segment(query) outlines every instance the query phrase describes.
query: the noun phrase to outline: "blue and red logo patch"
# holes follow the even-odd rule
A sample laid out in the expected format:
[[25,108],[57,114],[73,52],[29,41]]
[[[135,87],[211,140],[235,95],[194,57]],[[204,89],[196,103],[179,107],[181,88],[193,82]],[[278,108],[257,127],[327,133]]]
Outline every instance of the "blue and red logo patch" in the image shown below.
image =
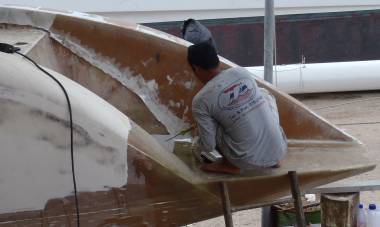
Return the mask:
[[220,108],[229,110],[237,108],[247,103],[253,99],[255,98],[256,92],[253,85],[252,81],[249,79],[241,79],[237,81],[236,81],[225,88],[220,94],[218,99],[218,103]]

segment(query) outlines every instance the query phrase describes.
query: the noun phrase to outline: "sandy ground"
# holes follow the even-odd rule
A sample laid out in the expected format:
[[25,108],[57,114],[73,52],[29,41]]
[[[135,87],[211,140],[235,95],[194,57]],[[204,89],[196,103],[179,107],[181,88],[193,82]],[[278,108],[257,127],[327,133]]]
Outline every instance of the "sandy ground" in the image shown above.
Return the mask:
[[[380,141],[379,137],[380,127],[380,92],[352,92],[348,93],[314,94],[309,95],[295,96],[295,97],[321,116],[333,123],[346,132],[357,138],[367,146],[368,150],[368,156],[378,164],[380,160]],[[235,213],[234,212],[233,217],[235,226],[261,226],[261,209],[254,209]],[[371,203],[380,203],[380,191],[376,192],[361,192],[361,201],[366,204]],[[190,225],[196,227],[207,227],[211,226],[220,227],[224,226],[224,221],[223,216]],[[350,179],[365,180],[375,180],[380,178],[380,167],[371,172],[356,176]]]

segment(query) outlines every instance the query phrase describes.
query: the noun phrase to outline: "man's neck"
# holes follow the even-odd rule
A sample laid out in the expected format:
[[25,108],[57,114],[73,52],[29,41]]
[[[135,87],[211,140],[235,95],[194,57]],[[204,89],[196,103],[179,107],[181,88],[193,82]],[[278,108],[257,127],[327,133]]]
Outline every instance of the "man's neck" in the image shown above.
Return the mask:
[[210,71],[210,73],[209,80],[207,81],[209,81],[216,77],[217,76],[218,76],[221,71],[220,68],[216,68],[218,69],[214,69]]

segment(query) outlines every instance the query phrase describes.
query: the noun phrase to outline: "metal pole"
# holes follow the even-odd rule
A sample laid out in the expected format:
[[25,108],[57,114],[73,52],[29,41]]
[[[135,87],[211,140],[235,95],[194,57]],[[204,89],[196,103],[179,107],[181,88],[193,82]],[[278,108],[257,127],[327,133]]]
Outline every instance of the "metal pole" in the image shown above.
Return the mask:
[[288,173],[291,183],[291,188],[292,194],[294,201],[294,205],[296,213],[297,226],[300,227],[306,227],[306,224],[304,212],[302,203],[300,190],[299,185],[298,177],[296,171],[289,171]]
[[266,0],[265,3],[265,7],[264,28],[264,80],[270,83],[273,83],[273,54],[274,46],[273,48],[274,40],[275,23],[274,10],[274,0]]
[[[274,46],[273,48],[274,40],[275,23],[274,12],[274,0],[265,0],[265,6],[264,29],[264,80],[270,83],[273,83],[273,54]],[[262,208],[262,212],[261,227],[267,227],[272,226],[271,219],[271,206]]]
[[227,227],[233,227],[232,211],[230,201],[227,184],[225,182],[221,182],[221,193],[223,208],[224,213],[225,225]]
[[273,227],[274,225],[273,221],[272,208],[271,206],[266,206],[261,208],[261,227]]

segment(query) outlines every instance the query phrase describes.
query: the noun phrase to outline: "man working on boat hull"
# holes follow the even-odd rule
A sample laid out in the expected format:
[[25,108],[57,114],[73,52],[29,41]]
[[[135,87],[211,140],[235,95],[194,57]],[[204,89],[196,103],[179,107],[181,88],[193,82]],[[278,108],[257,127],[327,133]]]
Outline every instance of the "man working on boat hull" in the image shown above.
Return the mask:
[[249,169],[259,167],[271,167],[278,166],[280,161],[285,155],[287,148],[287,142],[284,134],[279,122],[277,108],[273,108],[267,95],[260,90],[251,74],[242,67],[233,68],[222,71],[219,66],[219,60],[216,52],[212,45],[208,43],[200,43],[188,47],[188,61],[193,69],[195,74],[205,85],[196,95],[193,100],[192,107],[193,116],[198,125],[199,137],[200,137],[199,148],[200,152],[211,152],[216,149],[224,156],[224,161],[220,163],[203,164],[202,169],[206,171],[224,172],[231,173],[239,173],[241,169]]

